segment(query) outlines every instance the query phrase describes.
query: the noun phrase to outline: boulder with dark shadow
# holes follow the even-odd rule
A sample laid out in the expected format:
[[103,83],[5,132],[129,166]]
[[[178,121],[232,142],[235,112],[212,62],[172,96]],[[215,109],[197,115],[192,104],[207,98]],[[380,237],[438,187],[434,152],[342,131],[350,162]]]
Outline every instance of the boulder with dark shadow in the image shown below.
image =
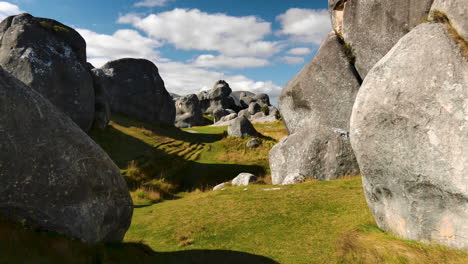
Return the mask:
[[81,240],[88,243],[109,242],[118,242],[122,240],[130,224],[133,210],[133,205],[126,184],[118,168],[104,151],[92,140],[67,116],[60,111],[41,95],[0,68],[0,137],[4,140],[0,140],[0,176],[2,183],[0,201],[0,217],[19,222],[37,229],[58,232]]

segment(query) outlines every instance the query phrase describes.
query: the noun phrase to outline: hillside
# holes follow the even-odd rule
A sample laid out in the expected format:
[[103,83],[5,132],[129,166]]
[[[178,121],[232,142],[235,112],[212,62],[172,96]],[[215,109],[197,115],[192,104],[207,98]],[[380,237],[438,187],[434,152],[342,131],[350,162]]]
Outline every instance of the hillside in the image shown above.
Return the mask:
[[[20,226],[4,223],[0,225],[1,242],[0,252],[13,252],[9,255],[0,254],[0,263],[16,263],[26,260],[38,263],[287,263],[467,263],[468,254],[443,247],[433,247],[414,242],[402,240],[383,232],[377,228],[365,201],[360,178],[354,178],[324,182],[310,181],[303,184],[284,186],[269,186],[267,155],[269,149],[286,131],[281,122],[255,126],[265,136],[262,147],[258,149],[245,149],[245,141],[224,136],[225,127],[195,127],[184,131],[166,127],[150,126],[123,116],[115,115],[108,130],[92,132],[92,136],[104,148],[120,167],[131,188],[135,206],[132,223],[123,243],[92,247],[49,233],[31,232]],[[219,191],[210,191],[210,186],[230,179],[243,171],[255,173],[263,178],[254,185],[243,187],[232,187]]]

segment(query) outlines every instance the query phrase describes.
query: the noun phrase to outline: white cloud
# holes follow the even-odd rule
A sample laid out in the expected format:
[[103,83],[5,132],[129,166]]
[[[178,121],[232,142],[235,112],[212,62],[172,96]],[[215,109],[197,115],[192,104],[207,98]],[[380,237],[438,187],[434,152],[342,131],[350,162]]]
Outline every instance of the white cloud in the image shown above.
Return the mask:
[[270,65],[269,60],[252,57],[230,57],[222,55],[217,56],[209,54],[199,55],[193,62],[193,65],[198,67],[207,68],[223,68],[242,69],[256,67],[262,67]]
[[287,64],[292,65],[296,65],[304,63],[304,58],[300,57],[286,56],[282,57],[281,56],[280,61],[281,61]]
[[281,35],[286,35],[290,36],[291,40],[300,42],[320,44],[324,38],[331,30],[331,23],[328,11],[326,10],[300,9],[298,8],[291,8],[284,13],[278,16],[277,19],[283,28],[276,34]]
[[144,0],[139,2],[138,2],[133,5],[136,7],[148,7],[165,6],[168,2],[175,1],[173,0]]
[[22,13],[22,12],[18,6],[7,2],[1,1],[0,2],[0,20],[2,20],[9,16],[14,15],[16,15]]
[[296,48],[290,49],[287,53],[287,54],[299,56],[307,55],[311,53],[312,51],[311,49],[307,48],[303,47],[305,48]]
[[145,17],[140,17],[135,14],[129,14],[122,16],[118,19],[118,23],[128,23],[145,32],[151,37],[169,42],[179,49],[188,50],[216,51],[227,56],[244,56],[269,57],[279,52],[282,48],[278,42],[264,41],[264,38],[272,33],[271,24],[262,20],[254,16],[235,17],[220,13],[214,14],[209,14],[196,9],[174,9],[174,10],[157,14],[152,14]]
[[99,67],[110,60],[128,57],[137,58],[146,58],[152,60],[157,60],[159,57],[159,52],[154,49],[161,46],[161,43],[155,40],[141,36],[136,30],[118,30],[112,35],[99,34],[95,32],[85,29],[77,29],[77,30],[87,42],[87,53],[90,61],[94,66]]
[[[85,38],[87,45],[88,61],[96,67],[100,67],[110,60],[113,60],[126,57],[145,58],[154,62],[157,66],[168,90],[168,91],[183,95],[195,93],[211,88],[217,80],[225,80],[229,82],[233,90],[245,90],[257,93],[266,93],[270,95],[272,101],[275,102],[281,91],[281,88],[270,81],[263,82],[251,80],[245,76],[241,75],[230,76],[218,71],[213,71],[192,65],[179,62],[174,62],[167,59],[160,58],[159,53],[154,49],[159,47],[162,43],[142,36],[138,32],[131,30],[120,30],[111,35],[100,34],[86,29],[77,29],[80,34]],[[213,61],[223,58],[221,56],[213,56]],[[249,63],[247,60],[242,63]]]

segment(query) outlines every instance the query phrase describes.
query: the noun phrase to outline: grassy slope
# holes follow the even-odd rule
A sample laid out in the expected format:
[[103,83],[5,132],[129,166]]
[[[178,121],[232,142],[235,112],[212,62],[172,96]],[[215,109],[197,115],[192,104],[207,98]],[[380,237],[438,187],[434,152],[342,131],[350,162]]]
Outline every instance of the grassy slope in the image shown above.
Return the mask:
[[[257,125],[257,129],[266,136],[263,140],[263,147],[252,150],[245,147],[246,139],[225,138],[224,132],[226,128],[200,127],[181,130],[147,125],[122,116],[114,115],[114,120],[106,131],[94,131],[91,135],[110,155],[121,169],[132,190],[132,195],[136,203],[132,224],[123,243],[114,245],[87,246],[51,233],[33,232],[17,225],[0,222],[0,263],[239,263],[436,263],[468,263],[468,253],[401,240],[379,230],[375,225],[365,202],[360,179],[352,179],[327,182],[312,182],[291,186],[281,186],[279,190],[263,190],[278,186],[258,185],[243,187],[231,187],[221,191],[201,192],[204,188],[231,178],[241,171],[253,172],[264,177],[264,181],[268,182],[268,170],[267,155],[269,150],[286,132],[281,123]],[[151,203],[160,200],[161,196],[172,198],[155,204]]]

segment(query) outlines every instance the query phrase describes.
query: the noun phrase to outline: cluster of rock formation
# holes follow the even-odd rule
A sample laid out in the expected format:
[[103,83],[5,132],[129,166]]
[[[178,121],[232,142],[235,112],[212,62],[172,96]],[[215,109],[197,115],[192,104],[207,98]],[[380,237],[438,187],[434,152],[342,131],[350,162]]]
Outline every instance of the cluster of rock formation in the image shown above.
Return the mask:
[[257,94],[241,91],[233,92],[228,83],[223,80],[217,81],[212,89],[195,94],[184,96],[173,95],[176,108],[176,117],[175,126],[183,128],[206,125],[206,121],[202,115],[208,115],[212,116],[215,123],[214,126],[228,126],[232,124],[237,117],[244,116],[254,123],[261,123],[274,122],[280,118],[279,110],[270,104],[270,100],[268,94]]
[[404,238],[430,242],[436,242],[457,248],[468,248],[468,199],[467,154],[468,41],[467,5],[457,0],[442,1],[434,0],[409,1],[371,0],[328,0],[334,31],[326,38],[316,56],[284,89],[280,98],[279,106],[290,135],[271,150],[270,161],[274,183],[289,183],[310,178],[325,180],[361,173],[367,201],[379,226]]

